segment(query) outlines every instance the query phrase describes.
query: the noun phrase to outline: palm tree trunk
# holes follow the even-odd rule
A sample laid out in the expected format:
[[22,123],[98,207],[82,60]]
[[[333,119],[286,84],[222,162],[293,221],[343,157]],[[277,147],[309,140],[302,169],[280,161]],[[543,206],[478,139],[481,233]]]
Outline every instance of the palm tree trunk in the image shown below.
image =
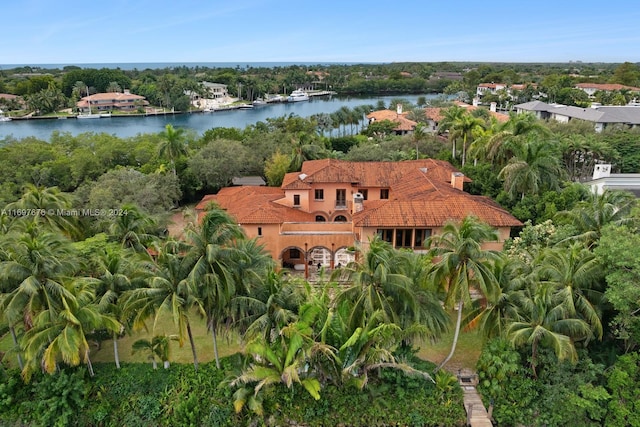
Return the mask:
[[10,325],[10,331],[14,346],[15,345],[18,364],[21,371],[24,369],[24,366],[19,346],[18,345],[17,338],[14,327]]
[[155,358],[156,357],[152,355],[151,359],[152,361],[152,365],[154,370],[157,370],[157,363]]
[[86,361],[90,376],[93,377],[95,374],[92,365],[89,355],[89,351],[88,348],[85,352]]
[[220,369],[219,353],[218,352],[217,339],[215,327],[213,326],[213,322],[212,320],[209,324],[209,325],[211,332],[212,340],[213,344],[214,354],[217,369]]
[[117,337],[116,333],[113,333],[113,340],[114,358],[117,369],[120,369],[120,365],[118,347]]
[[458,309],[456,325],[452,346],[450,351],[446,358],[435,368],[434,373],[438,372],[442,368],[449,362],[452,357],[454,353],[456,348],[460,330],[461,326],[462,313],[464,305],[463,299],[461,298],[458,304]]
[[190,325],[190,323],[187,323],[187,330],[190,343],[192,351],[194,363],[195,370],[197,371],[198,369],[198,362],[195,344],[192,333]]

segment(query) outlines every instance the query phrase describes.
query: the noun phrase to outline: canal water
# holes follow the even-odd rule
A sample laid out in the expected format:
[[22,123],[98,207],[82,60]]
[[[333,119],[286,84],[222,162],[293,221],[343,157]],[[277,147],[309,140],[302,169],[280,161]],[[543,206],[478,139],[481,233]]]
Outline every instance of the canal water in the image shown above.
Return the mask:
[[122,137],[129,137],[144,133],[154,133],[161,132],[166,124],[194,130],[199,134],[216,127],[232,127],[243,129],[247,126],[267,119],[293,115],[307,117],[322,113],[330,114],[345,106],[351,109],[361,105],[376,105],[381,99],[388,108],[394,100],[403,99],[415,104],[420,96],[428,100],[441,96],[434,94],[423,95],[388,96],[380,97],[317,97],[308,102],[270,104],[252,109],[219,111],[211,113],[171,114],[157,116],[135,117],[116,117],[87,120],[68,119],[64,120],[15,120],[8,122],[0,122],[0,141],[8,137],[19,139],[27,137],[33,137],[48,141],[53,131],[66,132],[75,135],[86,132],[107,133]]

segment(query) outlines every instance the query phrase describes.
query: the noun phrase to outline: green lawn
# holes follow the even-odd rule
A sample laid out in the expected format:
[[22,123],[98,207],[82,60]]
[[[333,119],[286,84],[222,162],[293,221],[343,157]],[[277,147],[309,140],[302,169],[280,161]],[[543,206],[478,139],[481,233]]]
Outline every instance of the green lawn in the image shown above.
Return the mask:
[[[118,340],[119,353],[121,362],[146,362],[146,355],[142,353],[132,354],[131,349],[134,342],[142,338],[150,339],[155,335],[171,335],[177,333],[171,318],[164,316],[156,326],[155,334],[151,332],[152,322],[148,322],[149,331],[137,331]],[[454,356],[445,368],[454,373],[461,368],[475,368],[482,346],[482,339],[476,331],[466,332],[462,330]],[[213,346],[211,335],[207,332],[204,320],[194,315],[192,319],[192,326],[199,362],[207,362],[214,359]],[[453,337],[453,329],[436,343],[427,342],[419,344],[418,356],[437,364],[443,360],[449,352]],[[176,363],[193,363],[192,355],[187,336],[181,348],[176,340],[171,342],[171,348],[170,361]],[[241,351],[243,345],[236,333],[229,337],[219,337],[218,342],[219,353],[221,357]],[[98,350],[97,344],[93,346],[91,352],[92,362],[113,362],[114,358],[112,340],[104,340]],[[0,341],[0,352],[7,351],[12,345],[8,332]],[[6,357],[7,361],[12,365],[16,364],[15,357]],[[455,322],[455,313],[452,313],[452,322]]]
[[[483,340],[480,334],[476,331],[464,331],[464,328],[460,334],[454,355],[444,368],[456,374],[458,369],[466,368],[475,369],[476,364],[482,348]],[[453,340],[456,313],[454,311],[451,315],[452,322],[450,332],[444,335],[438,342],[434,343],[427,342],[419,345],[420,348],[417,354],[420,358],[428,360],[434,363],[439,364],[449,353]]]

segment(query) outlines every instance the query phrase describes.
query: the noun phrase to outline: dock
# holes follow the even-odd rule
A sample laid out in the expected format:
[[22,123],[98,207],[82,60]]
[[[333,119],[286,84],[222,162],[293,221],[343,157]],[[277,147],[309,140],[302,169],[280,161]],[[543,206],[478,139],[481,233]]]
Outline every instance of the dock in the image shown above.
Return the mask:
[[476,427],[492,427],[493,425],[491,421],[490,414],[488,413],[476,388],[478,381],[477,375],[472,371],[467,369],[459,370],[457,377],[464,394],[463,399],[465,408],[467,415],[467,426]]

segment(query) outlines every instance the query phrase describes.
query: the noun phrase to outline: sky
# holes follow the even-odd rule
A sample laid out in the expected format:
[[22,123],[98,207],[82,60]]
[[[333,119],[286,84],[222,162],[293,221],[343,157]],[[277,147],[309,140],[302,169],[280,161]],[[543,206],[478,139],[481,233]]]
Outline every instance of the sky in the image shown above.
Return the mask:
[[361,0],[112,0],[105,1],[48,0],[5,1],[0,9],[3,23],[0,38],[0,64],[65,64],[173,62],[177,63],[224,62],[363,63],[466,61],[497,62],[640,62],[640,9],[635,0],[583,1],[565,0],[511,1],[495,0],[405,0],[401,1]]

